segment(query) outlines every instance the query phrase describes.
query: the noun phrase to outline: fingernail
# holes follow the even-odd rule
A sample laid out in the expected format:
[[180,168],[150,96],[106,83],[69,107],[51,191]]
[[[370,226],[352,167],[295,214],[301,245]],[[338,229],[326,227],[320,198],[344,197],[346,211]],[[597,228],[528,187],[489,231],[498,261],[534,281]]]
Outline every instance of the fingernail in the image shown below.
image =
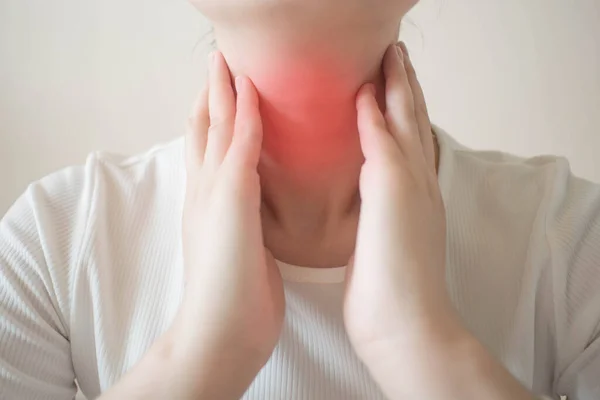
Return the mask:
[[404,42],[400,42],[399,44],[400,48],[403,53],[403,54],[406,59],[410,59],[410,55],[407,47],[405,43]]
[[403,58],[403,53],[400,47],[398,46],[394,46],[396,51],[396,53],[399,59],[402,61],[404,57]]
[[404,42],[402,41],[401,41],[397,43],[397,47],[402,51],[402,53],[406,55],[407,51],[406,53],[406,46]]

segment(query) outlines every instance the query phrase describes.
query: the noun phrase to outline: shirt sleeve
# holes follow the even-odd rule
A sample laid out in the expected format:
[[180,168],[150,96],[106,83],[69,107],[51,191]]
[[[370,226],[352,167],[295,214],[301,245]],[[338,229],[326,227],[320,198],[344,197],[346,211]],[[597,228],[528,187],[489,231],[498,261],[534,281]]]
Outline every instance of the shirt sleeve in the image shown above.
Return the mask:
[[552,278],[555,320],[556,357],[554,391],[556,395],[566,396],[570,400],[600,400],[600,186],[568,175],[555,189],[555,199],[561,199],[552,204],[547,220],[547,235],[552,261]]
[[70,307],[69,282],[73,271],[77,266],[82,246],[85,240],[86,223],[93,189],[93,176],[89,162],[88,167],[72,168],[50,176],[32,185],[0,221],[0,400],[63,400],[76,398],[75,376],[72,364],[69,337],[69,313]]

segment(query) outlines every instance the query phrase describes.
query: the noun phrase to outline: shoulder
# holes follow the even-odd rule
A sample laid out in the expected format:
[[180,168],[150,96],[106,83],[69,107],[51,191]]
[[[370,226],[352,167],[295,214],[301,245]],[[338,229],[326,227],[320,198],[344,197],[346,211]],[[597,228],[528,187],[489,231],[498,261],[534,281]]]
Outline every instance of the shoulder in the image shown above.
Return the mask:
[[543,233],[554,263],[560,268],[575,268],[575,264],[580,265],[583,260],[590,262],[594,259],[594,270],[600,279],[600,213],[600,184],[584,179],[573,174],[568,161],[564,157],[548,156],[540,156],[527,158],[496,151],[473,151],[459,144],[442,131],[444,144],[441,157],[446,157],[445,164],[447,171],[441,171],[440,185],[445,186],[448,198],[453,204],[469,202],[469,207],[476,211],[481,210],[489,214],[497,213],[498,216],[509,217],[518,215],[529,220],[540,228],[538,233]]
[[[130,158],[101,153],[91,154],[84,165],[66,168],[32,183],[0,221],[0,336],[4,342],[0,349],[0,386],[15,398],[48,398],[50,392],[70,398],[74,397],[72,347],[75,342],[86,344],[94,334],[86,335],[91,317],[104,314],[106,307],[96,308],[94,303],[112,304],[115,297],[119,295],[114,286],[102,286],[107,277],[116,276],[115,280],[124,281],[123,276],[110,269],[128,265],[126,261],[114,262],[109,261],[102,280],[96,281],[85,267],[85,256],[96,240],[102,254],[115,252],[112,240],[125,246],[135,246],[132,242],[140,230],[134,226],[124,235],[121,227],[130,225],[131,219],[142,214],[148,221],[154,212],[153,204],[162,204],[152,198],[172,197],[183,174],[181,170],[182,140],[163,146],[157,147],[142,155]],[[119,304],[109,311],[110,321],[122,320],[124,304]],[[108,326],[101,319],[97,322],[101,328]],[[29,382],[37,382],[35,387],[27,386]],[[132,254],[129,249],[119,254]]]
[[[183,138],[166,144],[157,146],[141,154],[130,157],[107,152],[95,152],[90,154],[83,165],[73,166],[62,169],[30,184],[25,192],[13,207],[22,208],[24,203],[39,209],[48,207],[51,211],[68,210],[71,217],[83,218],[90,210],[99,196],[119,196],[128,191],[135,190],[138,185],[150,180],[157,185],[162,183],[161,178],[166,178],[183,173]],[[75,207],[74,202],[78,203],[80,207]],[[10,216],[12,210],[6,215]]]
[[96,170],[98,174],[109,179],[137,182],[143,181],[145,177],[184,173],[184,138],[182,137],[171,142],[155,146],[147,151],[137,155],[131,156],[127,156],[106,152],[94,152],[87,160],[93,160],[96,166]]
[[[572,172],[568,160],[563,157],[547,155],[531,157],[521,157],[498,151],[475,151],[458,143],[441,129],[439,135],[442,141],[440,183],[447,199],[452,202],[468,200],[477,208],[493,210],[509,216],[513,214],[530,215],[539,221],[543,218],[548,235],[565,234],[561,226],[566,224],[573,228],[582,227],[581,224],[572,225],[575,220],[581,222],[594,217],[600,203],[600,185],[576,176]],[[576,239],[576,229],[570,229],[574,236],[570,240]]]
[[[10,254],[19,254],[34,261],[37,275],[55,274],[63,280],[73,273],[80,262],[92,235],[98,234],[98,229],[107,232],[118,223],[124,227],[132,217],[146,213],[151,214],[161,203],[157,199],[167,197],[168,201],[175,198],[185,179],[183,160],[183,138],[167,144],[158,146],[140,155],[129,157],[100,152],[90,154],[84,165],[65,168],[30,184],[23,195],[17,200],[0,222],[0,257]],[[48,282],[59,282],[49,275]],[[13,260],[18,263],[25,261]]]
[[472,223],[501,233],[496,240],[506,240],[513,252],[525,241],[527,261],[539,267],[540,279],[530,290],[547,299],[543,309],[551,312],[552,328],[556,352],[556,375],[561,388],[574,384],[574,377],[591,363],[597,363],[593,373],[600,371],[600,312],[600,185],[573,174],[568,161],[562,157],[544,156],[525,158],[500,152],[474,151],[459,144],[442,131],[448,167],[447,180],[439,183],[446,186],[449,214],[456,213],[451,208],[459,208],[461,215],[473,212]]
[[41,224],[50,217],[54,221],[81,221],[87,219],[90,213],[100,211],[97,207],[98,200],[107,200],[111,198],[134,197],[137,190],[144,189],[149,193],[161,186],[173,185],[184,175],[183,154],[183,139],[181,138],[172,142],[154,147],[148,151],[132,157],[128,157],[106,152],[96,152],[89,155],[83,165],[64,168],[30,184],[24,193],[9,210],[2,220],[5,225],[13,220],[24,220],[27,213]]

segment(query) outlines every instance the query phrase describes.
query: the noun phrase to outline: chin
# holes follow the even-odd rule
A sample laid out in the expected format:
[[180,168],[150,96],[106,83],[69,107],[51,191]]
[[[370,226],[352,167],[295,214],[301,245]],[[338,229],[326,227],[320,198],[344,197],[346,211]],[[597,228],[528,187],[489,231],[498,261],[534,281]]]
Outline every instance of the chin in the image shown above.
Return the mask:
[[231,22],[242,23],[247,22],[262,23],[276,20],[293,24],[300,22],[309,23],[328,22],[332,25],[339,23],[351,23],[359,26],[370,21],[378,21],[399,19],[418,3],[418,0],[189,0],[193,5],[213,23],[222,23]]

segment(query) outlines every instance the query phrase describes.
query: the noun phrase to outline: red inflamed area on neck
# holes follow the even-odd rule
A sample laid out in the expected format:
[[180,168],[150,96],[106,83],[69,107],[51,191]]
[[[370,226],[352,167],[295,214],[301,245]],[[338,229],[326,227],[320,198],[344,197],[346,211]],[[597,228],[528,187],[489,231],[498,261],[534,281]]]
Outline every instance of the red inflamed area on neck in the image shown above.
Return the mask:
[[326,168],[348,156],[348,149],[357,147],[358,141],[356,114],[356,94],[361,84],[358,78],[353,79],[356,73],[344,67],[342,63],[333,63],[329,60],[313,58],[314,59],[291,59],[285,62],[271,63],[249,75],[259,92],[261,114],[263,122],[264,136],[263,148],[271,159],[280,164],[313,174],[321,168]]

